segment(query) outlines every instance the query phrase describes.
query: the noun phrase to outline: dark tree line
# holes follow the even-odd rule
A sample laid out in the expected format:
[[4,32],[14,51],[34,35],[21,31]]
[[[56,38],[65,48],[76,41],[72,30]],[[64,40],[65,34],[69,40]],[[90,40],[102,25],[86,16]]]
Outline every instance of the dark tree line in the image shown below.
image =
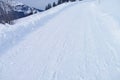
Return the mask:
[[[61,4],[67,2],[75,2],[77,0],[58,0],[58,2],[57,3],[53,2],[53,4],[50,4],[50,3],[46,6],[45,10],[47,10],[51,8]],[[81,1],[83,0],[78,0]]]

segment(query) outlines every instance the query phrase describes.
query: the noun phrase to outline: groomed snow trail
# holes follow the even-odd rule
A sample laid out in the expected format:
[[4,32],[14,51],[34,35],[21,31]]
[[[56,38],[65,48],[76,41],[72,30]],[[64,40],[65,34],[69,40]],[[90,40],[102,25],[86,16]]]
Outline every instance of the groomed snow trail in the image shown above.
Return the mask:
[[[119,30],[120,27],[116,20],[115,20],[110,16],[107,14],[101,12],[94,3],[90,2],[86,2],[86,3],[77,4],[63,11],[59,14],[53,18],[42,27],[40,28],[36,31],[31,33],[25,37],[25,39],[8,51],[3,55],[0,58],[0,80],[119,80],[120,78],[120,49],[119,51],[120,43],[120,38],[119,40],[120,35]],[[40,25],[35,25],[38,26]]]

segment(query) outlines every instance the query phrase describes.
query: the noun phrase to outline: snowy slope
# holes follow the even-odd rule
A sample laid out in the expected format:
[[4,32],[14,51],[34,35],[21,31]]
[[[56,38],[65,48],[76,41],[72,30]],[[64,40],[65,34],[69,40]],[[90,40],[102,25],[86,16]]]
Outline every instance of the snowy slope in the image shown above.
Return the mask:
[[[120,43],[120,26],[117,20],[112,16],[108,14],[101,11],[94,2],[79,2],[81,3],[76,3],[68,4],[65,6],[64,4],[62,5],[47,11],[42,14],[37,14],[27,18],[24,20],[30,20],[23,23],[24,18],[15,25],[18,27],[14,27],[15,32],[16,31],[17,35],[13,36],[13,34],[11,34],[13,43],[16,38],[22,37],[26,35],[23,39],[18,41],[20,42],[8,50],[1,52],[0,61],[0,80],[119,80],[120,78],[120,49],[119,51]],[[24,28],[23,33],[23,35],[17,31],[22,31],[20,27]],[[25,34],[24,30],[28,30]],[[28,32],[32,32],[30,33],[28,35]],[[34,21],[33,23],[31,22]],[[9,41],[9,36],[8,39]]]

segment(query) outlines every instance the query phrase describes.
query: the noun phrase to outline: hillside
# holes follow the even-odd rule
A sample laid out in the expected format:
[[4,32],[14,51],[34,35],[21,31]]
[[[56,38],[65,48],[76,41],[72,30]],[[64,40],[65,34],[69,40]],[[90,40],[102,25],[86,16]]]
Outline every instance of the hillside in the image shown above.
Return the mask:
[[42,13],[38,13],[28,17],[18,20],[15,25],[7,25],[8,28],[4,27],[0,28],[0,80],[119,80],[120,78],[120,49],[119,51],[120,45],[120,27],[119,20],[117,20],[114,16],[114,15],[107,13],[107,11],[101,8],[99,4],[98,4],[94,1],[83,1],[81,2],[65,3]]
[[6,23],[13,24],[14,22],[14,20],[29,16],[30,15],[40,12],[44,11],[43,10],[37,9],[26,5],[17,1],[11,0],[13,1],[7,0],[9,1],[4,0],[0,0],[0,23],[5,24]]

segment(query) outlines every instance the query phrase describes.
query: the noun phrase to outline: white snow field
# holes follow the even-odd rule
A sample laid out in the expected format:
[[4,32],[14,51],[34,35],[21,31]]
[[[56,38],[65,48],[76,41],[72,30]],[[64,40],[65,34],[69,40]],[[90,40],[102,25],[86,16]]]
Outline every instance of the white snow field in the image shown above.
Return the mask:
[[78,3],[73,3],[63,4],[47,11],[37,14],[31,16],[17,21],[15,25],[11,26],[7,25],[7,27],[1,27],[0,30],[0,80],[119,80],[120,78],[120,25],[118,20],[113,16],[104,11],[99,8],[97,4],[93,2],[76,2]]

